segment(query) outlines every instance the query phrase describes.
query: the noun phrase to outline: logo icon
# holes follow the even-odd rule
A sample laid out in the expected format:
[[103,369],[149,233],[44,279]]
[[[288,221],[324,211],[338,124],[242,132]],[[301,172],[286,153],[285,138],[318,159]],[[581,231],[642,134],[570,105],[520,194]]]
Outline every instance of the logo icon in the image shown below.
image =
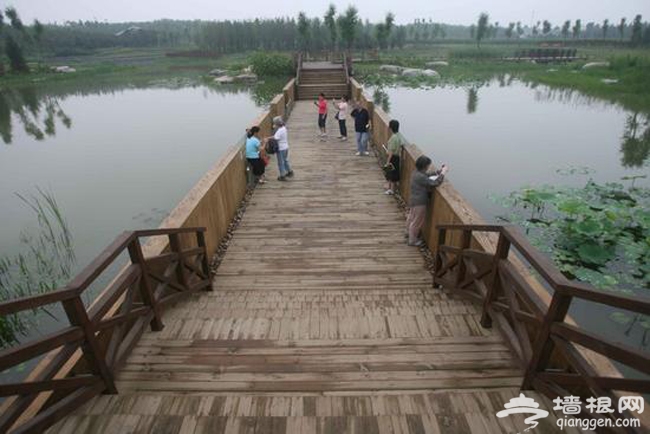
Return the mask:
[[550,412],[539,408],[539,404],[534,399],[526,397],[522,392],[519,397],[513,398],[507,403],[504,406],[505,410],[500,411],[495,415],[499,418],[503,418],[512,414],[531,414],[533,415],[528,417],[523,421],[528,425],[533,425],[523,431],[528,431],[537,427],[539,423],[537,420],[548,416]]

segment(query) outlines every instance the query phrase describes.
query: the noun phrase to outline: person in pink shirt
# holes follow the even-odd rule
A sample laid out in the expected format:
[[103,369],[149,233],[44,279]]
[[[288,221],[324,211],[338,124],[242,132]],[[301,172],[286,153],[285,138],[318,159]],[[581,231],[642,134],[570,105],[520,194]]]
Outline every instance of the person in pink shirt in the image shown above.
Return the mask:
[[327,101],[325,97],[324,93],[320,93],[317,101],[313,102],[318,108],[318,125],[320,132],[320,137],[323,138],[327,137],[326,130],[326,122],[328,110],[327,105]]

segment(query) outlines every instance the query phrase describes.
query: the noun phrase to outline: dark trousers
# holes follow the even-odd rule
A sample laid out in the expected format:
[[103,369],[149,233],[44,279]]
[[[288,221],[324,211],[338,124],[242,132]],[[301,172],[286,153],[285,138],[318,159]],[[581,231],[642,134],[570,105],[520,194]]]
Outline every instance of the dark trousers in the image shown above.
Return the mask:
[[344,137],[347,137],[347,133],[346,120],[344,119],[339,119],[338,122],[339,123],[340,135]]

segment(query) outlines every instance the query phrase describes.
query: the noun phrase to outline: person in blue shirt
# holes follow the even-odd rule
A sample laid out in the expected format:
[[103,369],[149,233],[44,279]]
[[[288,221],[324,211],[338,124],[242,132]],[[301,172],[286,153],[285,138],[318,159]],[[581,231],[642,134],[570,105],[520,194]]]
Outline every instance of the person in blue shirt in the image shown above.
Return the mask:
[[262,157],[263,151],[259,137],[260,128],[258,126],[254,126],[247,130],[246,148],[246,157],[248,162],[251,166],[253,173],[260,184],[264,184],[266,182],[265,177],[265,163]]

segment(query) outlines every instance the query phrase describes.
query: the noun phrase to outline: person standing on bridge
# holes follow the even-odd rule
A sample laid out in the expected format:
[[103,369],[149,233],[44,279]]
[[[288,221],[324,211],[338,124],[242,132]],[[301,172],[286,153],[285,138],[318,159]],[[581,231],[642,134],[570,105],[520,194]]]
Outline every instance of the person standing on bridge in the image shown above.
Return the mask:
[[342,96],[339,102],[332,102],[337,109],[336,120],[337,118],[339,126],[340,134],[339,139],[342,141],[347,141],[347,130],[346,121],[348,113],[348,96]]
[[264,172],[265,174],[265,164],[262,158],[262,153],[263,151],[259,137],[260,128],[257,126],[253,126],[246,132],[246,143],[245,147],[247,160],[251,166],[254,175],[260,184],[264,184],[266,182]]
[[448,171],[448,166],[442,164],[441,169],[429,174],[428,172],[433,161],[425,155],[418,157],[415,163],[416,168],[411,177],[409,206],[410,208],[406,224],[407,235],[408,239],[408,245],[420,247],[425,244],[423,240],[418,237],[423,226],[426,215],[426,211],[430,198],[433,189],[442,183],[445,175]]
[[289,152],[288,133],[283,119],[280,115],[273,118],[273,125],[276,130],[273,137],[278,143],[278,150],[277,154],[278,166],[280,176],[278,178],[279,181],[287,181],[287,178],[290,178],[294,176],[294,172],[291,168],[289,161]]
[[393,195],[397,189],[398,182],[400,181],[400,157],[402,147],[406,145],[407,141],[399,131],[399,121],[393,119],[389,123],[388,128],[392,135],[391,136],[386,145],[387,156],[385,172],[385,176],[388,184],[385,194],[389,195]]
[[351,116],[355,119],[355,131],[357,146],[357,156],[366,155],[370,155],[367,149],[368,139],[368,132],[370,125],[370,115],[363,101],[356,102],[354,110],[351,112]]
[[320,93],[317,101],[313,102],[318,108],[318,128],[319,126],[321,140],[323,140],[327,137],[326,130],[326,123],[328,111],[327,102],[326,98],[324,93]]

